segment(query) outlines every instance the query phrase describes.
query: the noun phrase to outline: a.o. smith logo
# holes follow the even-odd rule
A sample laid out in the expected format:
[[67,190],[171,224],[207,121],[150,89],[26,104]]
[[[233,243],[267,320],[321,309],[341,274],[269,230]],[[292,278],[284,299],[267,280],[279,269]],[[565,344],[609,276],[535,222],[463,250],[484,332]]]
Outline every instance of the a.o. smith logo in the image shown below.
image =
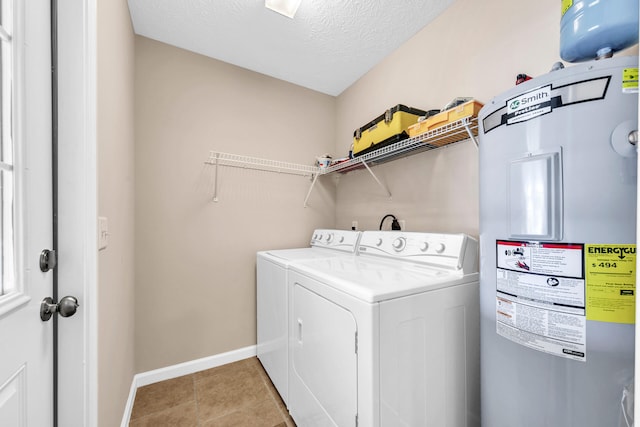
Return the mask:
[[530,119],[537,116],[551,112],[551,86],[548,85],[541,88],[520,95],[507,101],[507,123],[511,124]]

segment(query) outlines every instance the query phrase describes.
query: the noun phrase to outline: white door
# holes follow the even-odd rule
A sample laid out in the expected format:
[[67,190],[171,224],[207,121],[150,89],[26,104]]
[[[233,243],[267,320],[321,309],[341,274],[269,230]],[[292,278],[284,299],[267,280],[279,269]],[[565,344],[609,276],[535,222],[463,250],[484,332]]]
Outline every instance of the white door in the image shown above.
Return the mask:
[[[97,402],[97,305],[96,297],[97,269],[97,251],[96,102],[96,0],[57,0],[58,130],[58,242],[59,262],[57,267],[59,296],[72,295],[78,298],[80,306],[74,317],[59,320],[58,328],[58,423],[59,427],[93,427],[98,425]],[[105,309],[105,321],[109,321],[109,315],[117,316],[117,308],[110,304]]]
[[52,249],[51,128],[50,19],[49,0],[0,0],[1,47],[0,76],[1,121],[0,206],[0,349],[0,426],[48,426],[52,424],[53,408],[53,322],[43,322],[39,315],[41,300],[52,295],[52,272],[42,273],[39,267],[39,254],[44,249]]

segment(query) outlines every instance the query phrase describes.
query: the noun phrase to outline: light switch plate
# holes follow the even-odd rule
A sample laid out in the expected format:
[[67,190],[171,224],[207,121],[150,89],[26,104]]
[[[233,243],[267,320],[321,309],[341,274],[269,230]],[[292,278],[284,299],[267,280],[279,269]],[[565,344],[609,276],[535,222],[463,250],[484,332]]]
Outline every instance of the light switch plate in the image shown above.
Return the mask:
[[108,227],[108,221],[106,217],[98,217],[98,250],[102,250],[107,248],[108,244],[108,234],[109,236]]

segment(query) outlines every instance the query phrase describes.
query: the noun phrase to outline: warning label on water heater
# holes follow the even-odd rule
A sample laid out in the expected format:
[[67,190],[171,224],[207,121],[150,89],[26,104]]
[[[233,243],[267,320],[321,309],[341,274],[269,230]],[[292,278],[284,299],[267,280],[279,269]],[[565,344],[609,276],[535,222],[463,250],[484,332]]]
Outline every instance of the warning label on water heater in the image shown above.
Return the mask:
[[584,248],[583,244],[546,243],[538,242],[504,241],[497,240],[496,245],[496,326],[498,334],[519,344],[551,354],[576,360],[586,361],[586,330]]

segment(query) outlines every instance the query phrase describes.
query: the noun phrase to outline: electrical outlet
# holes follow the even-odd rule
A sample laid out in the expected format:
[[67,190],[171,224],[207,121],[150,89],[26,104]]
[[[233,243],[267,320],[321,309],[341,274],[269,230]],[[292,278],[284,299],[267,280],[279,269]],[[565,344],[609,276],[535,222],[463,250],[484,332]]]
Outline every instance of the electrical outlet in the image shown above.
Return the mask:
[[352,230],[357,230],[358,228],[358,221],[352,221],[352,227],[351,225],[352,229],[351,227]]
[[402,231],[406,231],[406,221],[402,219],[400,220],[398,220],[398,222],[400,226]]

